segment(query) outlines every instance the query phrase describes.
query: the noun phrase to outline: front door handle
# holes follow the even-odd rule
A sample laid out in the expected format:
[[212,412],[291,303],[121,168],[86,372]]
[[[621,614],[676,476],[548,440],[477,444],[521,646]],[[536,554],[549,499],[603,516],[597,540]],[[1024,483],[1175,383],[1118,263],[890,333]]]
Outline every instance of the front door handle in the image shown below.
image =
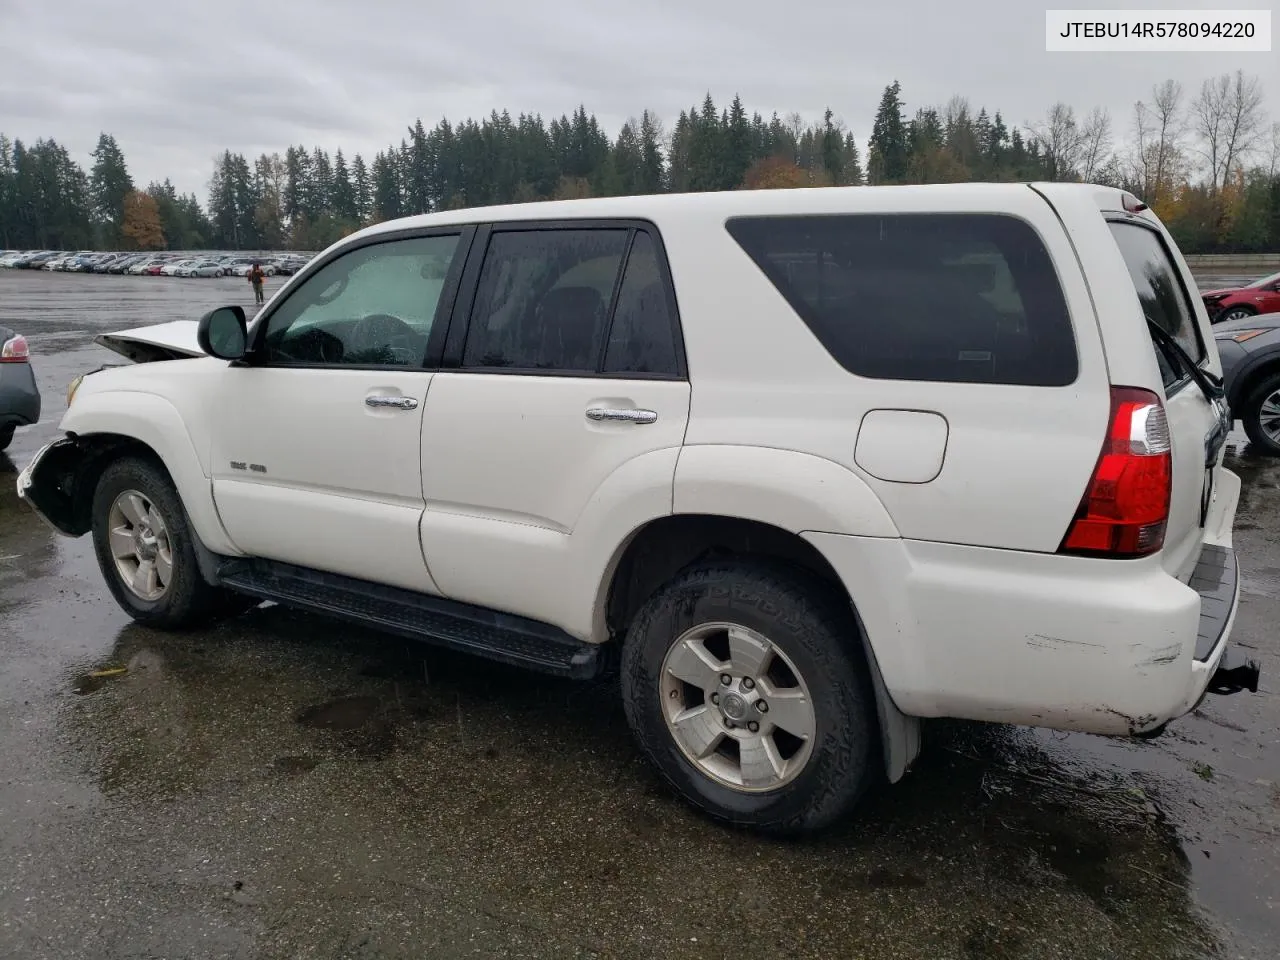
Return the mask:
[[388,407],[407,410],[415,409],[418,405],[418,401],[413,397],[372,395],[365,398],[366,405],[370,407]]
[[655,411],[644,409],[626,409],[593,407],[586,411],[587,417],[595,421],[621,421],[648,424],[655,422],[658,416]]

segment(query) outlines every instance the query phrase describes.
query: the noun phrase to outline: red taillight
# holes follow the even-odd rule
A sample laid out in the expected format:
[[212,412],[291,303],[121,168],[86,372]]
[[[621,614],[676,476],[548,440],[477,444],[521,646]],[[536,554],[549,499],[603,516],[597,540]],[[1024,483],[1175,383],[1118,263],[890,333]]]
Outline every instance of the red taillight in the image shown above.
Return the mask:
[[24,363],[29,361],[29,348],[26,339],[20,335],[16,335],[0,345],[0,362],[11,363]]
[[1113,386],[1111,393],[1111,416],[1107,437],[1084,497],[1059,552],[1135,558],[1155,553],[1163,546],[1169,508],[1172,474],[1170,435],[1164,407],[1158,396],[1148,390]]

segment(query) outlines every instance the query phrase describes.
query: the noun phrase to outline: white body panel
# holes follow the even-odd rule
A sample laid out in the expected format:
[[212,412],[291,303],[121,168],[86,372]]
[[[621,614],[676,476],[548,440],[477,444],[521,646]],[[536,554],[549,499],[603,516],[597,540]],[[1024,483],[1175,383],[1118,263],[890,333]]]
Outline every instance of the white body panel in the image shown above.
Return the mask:
[[[671,486],[688,416],[689,383],[585,377],[555,377],[449,372],[435,375],[423,429],[422,492],[428,506],[422,520],[422,543],[431,569],[445,596],[551,622],[589,639],[600,570],[582,567],[582,558],[598,552],[582,542],[582,528],[599,537],[603,510],[641,523],[671,513]],[[654,423],[594,422],[585,414],[595,408],[645,409],[658,414]],[[617,531],[618,543],[630,528]]]
[[[153,445],[169,465],[201,537],[217,552],[254,554],[445,596],[546,621],[582,639],[605,640],[603,603],[617,559],[637,529],[668,514],[710,514],[758,521],[806,538],[832,565],[861,615],[890,697],[906,714],[998,720],[1108,733],[1144,730],[1190,709],[1206,685],[1231,630],[1206,662],[1192,660],[1201,602],[1184,582],[1204,543],[1228,544],[1240,482],[1220,468],[1208,523],[1197,522],[1209,407],[1192,384],[1168,400],[1175,487],[1166,550],[1138,562],[1085,559],[1056,553],[1085,491],[1107,430],[1111,384],[1164,391],[1129,276],[1100,211],[1095,188],[1070,185],[1031,187],[975,184],[925,187],[794,190],[571,201],[441,213],[368,228],[343,244],[395,229],[539,218],[641,218],[655,223],[665,245],[679,308],[690,382],[443,372],[236,369],[206,358],[146,365],[87,377],[63,429],[128,433]],[[1004,213],[1031,225],[1048,250],[1071,317],[1080,367],[1075,381],[1063,388],[865,379],[841,368],[724,227],[733,215],[853,213]],[[653,424],[593,422],[584,413],[593,405],[653,409]],[[369,410],[362,401],[373,390],[396,391],[420,401],[414,413]],[[1217,370],[1216,347],[1206,335],[1210,369]]]
[[[420,448],[424,406],[433,374],[421,371],[310,370],[227,368],[212,401],[219,414],[210,424],[210,460],[215,502],[229,537],[243,553],[430,593],[437,592],[423,559],[417,524],[423,508],[420,477]],[[412,410],[368,407],[367,396],[412,397],[418,405]]]

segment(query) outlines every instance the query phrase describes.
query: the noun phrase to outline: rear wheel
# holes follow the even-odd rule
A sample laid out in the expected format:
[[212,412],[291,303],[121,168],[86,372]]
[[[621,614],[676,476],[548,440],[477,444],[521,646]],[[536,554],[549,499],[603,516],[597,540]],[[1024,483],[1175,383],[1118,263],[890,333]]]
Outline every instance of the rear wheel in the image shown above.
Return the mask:
[[1280,456],[1280,371],[1265,377],[1246,397],[1239,414],[1254,449],[1271,456]]
[[15,426],[11,424],[6,426],[0,427],[0,451],[6,450],[11,443],[15,434]]
[[802,834],[828,826],[850,810],[871,782],[875,725],[873,702],[851,610],[835,592],[788,568],[745,562],[723,562],[692,567],[657,592],[635,617],[624,642],[621,680],[625,713],[641,748],[679,794],[695,807],[719,820],[777,834]]
[[98,561],[109,589],[120,606],[136,621],[162,628],[176,629],[195,625],[251,608],[256,603],[205,581],[200,574],[195,552],[195,541],[180,499],[165,471],[153,460],[131,457],[112,462],[99,479],[92,506],[92,535]]

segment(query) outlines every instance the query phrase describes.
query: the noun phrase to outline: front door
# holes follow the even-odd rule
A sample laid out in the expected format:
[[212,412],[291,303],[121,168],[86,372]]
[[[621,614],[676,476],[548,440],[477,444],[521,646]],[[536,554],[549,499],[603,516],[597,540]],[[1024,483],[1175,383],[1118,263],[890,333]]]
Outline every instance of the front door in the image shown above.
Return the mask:
[[226,369],[212,440],[213,492],[218,511],[232,541],[247,554],[431,593],[437,591],[426,567],[418,535],[423,505],[420,470],[421,427],[433,375],[428,358],[434,345],[432,333],[444,328],[469,235],[456,230],[372,241],[346,250],[308,275],[258,322],[248,363]]
[[444,596],[536,617],[582,635],[590,625],[579,598],[596,586],[581,584],[582,574],[596,575],[608,558],[586,557],[594,541],[616,542],[600,532],[602,523],[628,527],[624,510],[648,517],[669,514],[676,461],[684,438],[690,399],[675,305],[658,236],[649,225],[511,225],[493,230],[478,273],[464,342],[451,335],[444,366],[434,379],[423,431],[424,550]]

